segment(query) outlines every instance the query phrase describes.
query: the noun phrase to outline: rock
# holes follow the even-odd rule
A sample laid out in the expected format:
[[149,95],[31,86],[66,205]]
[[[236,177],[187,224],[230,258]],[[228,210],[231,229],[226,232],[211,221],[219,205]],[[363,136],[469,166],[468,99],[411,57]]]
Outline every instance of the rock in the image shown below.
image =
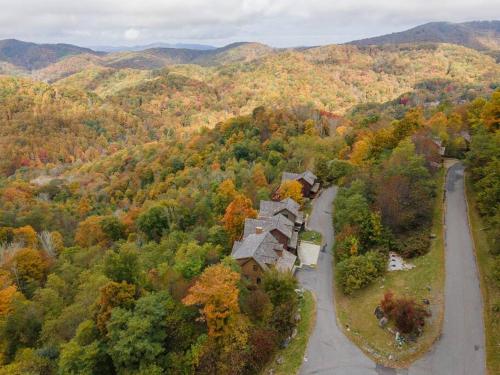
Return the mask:
[[383,328],[384,327],[387,325],[388,321],[388,320],[384,315],[379,321],[379,326]]
[[299,313],[297,313],[294,318],[296,322],[299,322],[301,319],[301,314]]
[[430,291],[432,290],[431,286],[427,286],[427,290]]
[[297,328],[294,328],[292,332],[291,337],[292,339],[295,338],[298,332]]
[[291,339],[289,336],[288,338],[286,338],[283,342],[281,346],[283,348],[287,348],[289,346]]
[[388,359],[392,361],[394,357],[392,356],[394,355],[390,355],[389,354]]
[[276,360],[276,362],[279,366],[280,365],[284,363],[284,360],[282,356],[278,356]]
[[436,234],[432,233],[431,232],[430,237],[431,239],[435,239],[437,237]]
[[374,311],[374,313],[377,319],[380,320],[383,316],[384,318],[384,313],[380,305],[378,305]]
[[401,346],[404,342],[405,341],[403,336],[401,335],[399,331],[397,332],[396,333],[395,340],[398,346]]
[[422,300],[425,305],[430,305],[430,301],[428,299],[424,299]]

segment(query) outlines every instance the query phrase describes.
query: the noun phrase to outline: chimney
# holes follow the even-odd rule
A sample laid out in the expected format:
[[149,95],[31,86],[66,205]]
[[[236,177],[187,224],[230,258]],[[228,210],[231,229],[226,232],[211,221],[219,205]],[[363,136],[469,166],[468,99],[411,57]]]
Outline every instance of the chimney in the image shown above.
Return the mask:
[[263,232],[263,228],[259,226],[255,228],[255,233],[257,234],[261,234]]

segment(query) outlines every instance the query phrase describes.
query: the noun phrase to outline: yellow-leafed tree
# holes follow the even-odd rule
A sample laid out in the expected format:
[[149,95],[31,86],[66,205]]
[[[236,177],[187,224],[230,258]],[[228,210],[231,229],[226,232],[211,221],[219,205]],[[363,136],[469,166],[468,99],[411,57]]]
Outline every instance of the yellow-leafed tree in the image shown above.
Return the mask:
[[290,198],[296,201],[297,203],[302,204],[303,202],[302,184],[300,182],[293,180],[285,180],[281,185],[278,191],[278,195],[280,200],[287,199],[285,198]]

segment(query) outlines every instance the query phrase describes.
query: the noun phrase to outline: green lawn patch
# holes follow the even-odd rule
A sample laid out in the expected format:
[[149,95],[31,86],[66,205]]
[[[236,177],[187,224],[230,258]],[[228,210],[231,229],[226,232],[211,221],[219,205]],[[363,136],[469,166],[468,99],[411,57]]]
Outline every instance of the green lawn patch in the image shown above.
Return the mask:
[[317,245],[321,245],[322,240],[322,236],[321,233],[314,231],[304,231],[300,233],[300,240],[302,241],[306,241],[311,242]]
[[493,275],[492,263],[493,257],[490,252],[490,248],[486,232],[482,229],[486,227],[481,218],[476,207],[476,199],[469,181],[466,177],[466,188],[468,205],[469,223],[471,229],[480,277],[481,290],[483,297],[484,311],[486,364],[488,371],[491,375],[500,373],[500,313],[495,311],[500,304],[500,289],[494,280]]
[[[271,361],[269,365],[265,367],[261,374],[267,374],[271,369],[274,375],[290,375],[297,374],[302,364],[309,337],[314,327],[316,314],[316,304],[313,296],[310,291],[304,291],[304,297],[300,303],[301,319],[297,327],[297,334],[287,348],[279,350]],[[278,358],[282,359],[281,365],[276,362]]]
[[[443,232],[443,217],[444,169],[439,174],[437,183],[438,188],[433,218],[432,232],[437,237],[432,239],[430,251],[426,254],[408,261],[416,266],[413,270],[389,272],[366,288],[358,291],[350,296],[345,296],[334,282],[338,318],[346,335],[354,342],[369,356],[378,363],[395,367],[405,367],[413,361],[429,350],[441,333],[444,310],[444,286],[445,272]],[[428,298],[432,315],[426,322],[425,331],[416,343],[404,344],[400,348],[395,342],[394,335],[388,331],[387,327],[383,329],[379,327],[374,311],[386,292],[390,290],[398,296],[406,296],[414,298],[418,302]]]

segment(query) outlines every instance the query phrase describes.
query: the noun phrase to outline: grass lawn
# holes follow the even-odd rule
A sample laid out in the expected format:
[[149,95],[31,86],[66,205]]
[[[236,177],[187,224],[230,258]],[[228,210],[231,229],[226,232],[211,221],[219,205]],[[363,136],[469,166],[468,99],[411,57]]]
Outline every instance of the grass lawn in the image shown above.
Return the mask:
[[[432,226],[432,232],[437,237],[431,241],[431,249],[426,255],[410,260],[416,267],[412,270],[388,272],[384,277],[376,281],[368,287],[357,292],[350,296],[345,296],[340,289],[335,288],[336,298],[337,314],[346,335],[376,362],[394,367],[405,367],[413,361],[429,350],[441,332],[444,310],[444,287],[445,271],[443,236],[443,221],[444,169],[438,176],[437,184],[438,188]],[[407,296],[415,298],[417,302],[421,302],[424,298],[429,300],[432,315],[427,321],[423,335],[419,337],[416,343],[405,344],[400,349],[395,342],[394,335],[387,330],[379,327],[374,311],[379,304],[385,292],[390,290],[394,292],[396,296]]]
[[466,177],[466,187],[469,212],[469,222],[471,227],[478,266],[480,273],[480,279],[484,308],[484,316],[486,347],[486,359],[488,372],[492,375],[500,373],[500,323],[498,313],[494,313],[494,306],[500,304],[500,289],[493,280],[492,271],[492,256],[489,251],[489,245],[486,233],[481,229],[485,227],[477,210],[475,198],[472,188]]
[[314,231],[304,231],[299,234],[301,242],[302,241],[306,241],[311,242],[317,245],[321,245],[322,240],[322,236],[321,233]]
[[[297,374],[303,361],[304,356],[309,337],[314,327],[316,314],[316,306],[314,298],[310,291],[305,291],[300,306],[302,318],[297,327],[297,336],[292,340],[287,348],[279,350],[271,361],[269,365],[265,367],[261,374],[267,374],[272,369],[274,375],[292,375]],[[280,365],[275,360],[281,356],[283,361]]]

